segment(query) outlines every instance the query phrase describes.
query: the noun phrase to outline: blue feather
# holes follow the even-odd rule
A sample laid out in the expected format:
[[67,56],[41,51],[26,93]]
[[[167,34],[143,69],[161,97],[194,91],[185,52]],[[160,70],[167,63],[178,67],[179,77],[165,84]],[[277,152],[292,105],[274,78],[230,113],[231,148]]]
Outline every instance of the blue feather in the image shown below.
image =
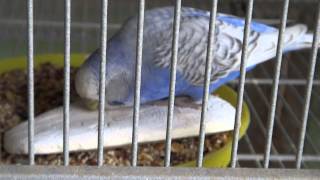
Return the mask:
[[[261,33],[271,33],[277,31],[277,29],[273,27],[260,23],[253,21],[251,23],[251,30]],[[245,20],[243,19],[238,18],[230,16],[218,16],[218,20],[219,19],[223,21],[238,27],[244,27],[245,23]]]
[[[142,76],[142,81],[141,94],[144,94],[141,98],[141,103],[144,103],[150,101],[161,99],[168,97],[169,92],[170,73],[169,69],[162,69],[150,66],[148,67],[143,67],[148,69],[147,71],[151,71],[153,76],[147,75],[149,76]],[[187,81],[183,77],[181,73],[177,72],[176,81],[176,85],[175,92],[176,96],[189,96],[196,100],[201,100],[203,93],[203,86],[196,86],[192,85]],[[230,73],[230,74],[214,83],[211,84],[209,88],[209,92],[212,92],[217,89],[224,84],[230,81],[234,80],[239,77],[240,73],[239,71],[235,71]],[[246,71],[251,71],[256,66],[251,66],[246,69]],[[132,93],[128,99],[129,101],[135,95]],[[144,73],[148,74],[145,70]]]
[[[221,20],[225,22],[233,25],[239,27],[244,27],[245,25],[245,20],[237,17],[225,15],[218,14],[217,19]],[[277,29],[273,27],[260,23],[253,21],[251,23],[251,30],[262,33],[269,33],[277,31]],[[209,18],[209,13],[208,13],[205,11],[197,10],[199,11],[195,11],[189,14],[189,16],[194,17],[200,16],[201,17],[205,17]]]

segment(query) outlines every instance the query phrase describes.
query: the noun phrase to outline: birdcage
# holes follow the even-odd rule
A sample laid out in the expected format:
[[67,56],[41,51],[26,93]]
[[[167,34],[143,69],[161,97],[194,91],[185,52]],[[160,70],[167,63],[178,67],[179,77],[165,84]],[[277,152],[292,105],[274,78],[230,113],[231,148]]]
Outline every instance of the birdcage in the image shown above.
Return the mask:
[[[320,96],[319,63],[317,55],[320,26],[320,3],[316,0],[240,0],[236,1],[232,0],[223,1],[213,0],[198,1],[190,0],[162,0],[136,1],[120,0],[116,1],[100,0],[55,1],[49,0],[0,0],[0,58],[5,59],[21,56],[25,56],[27,60],[27,79],[28,95],[26,99],[28,116],[28,157],[21,161],[9,165],[7,160],[15,157],[2,150],[0,172],[0,179],[14,178],[21,179],[50,179],[54,178],[65,179],[133,178],[137,179],[148,178],[161,179],[178,178],[182,179],[201,178],[303,178],[319,178],[320,156],[320,117],[319,110]],[[187,6],[211,11],[210,30],[213,31],[217,11],[244,17],[245,21],[244,44],[242,51],[240,78],[227,84],[237,92],[236,109],[230,166],[222,169],[208,168],[202,168],[205,137],[205,115],[199,119],[199,144],[196,162],[198,168],[170,167],[171,135],[174,103],[175,65],[171,69],[171,85],[168,112],[166,147],[163,167],[137,167],[138,142],[137,141],[139,121],[139,95],[140,77],[143,42],[144,10],[164,6],[174,6],[174,34],[172,46],[172,64],[177,60],[179,25],[179,18],[182,7]],[[85,157],[95,159],[96,166],[69,166],[69,117],[70,88],[70,68],[72,53],[90,53],[98,47],[105,50],[107,39],[116,33],[126,19],[134,14],[138,14],[139,19],[138,23],[137,44],[136,88],[134,110],[132,142],[132,156],[130,167],[115,167],[107,166],[103,160],[104,152],[103,146],[104,106],[104,90],[100,91],[99,123],[97,141],[97,156]],[[58,71],[65,78],[64,89],[64,97],[61,93],[61,103],[64,102],[63,155],[47,157],[46,158],[60,159],[57,163],[65,166],[47,166],[40,163],[35,163],[34,140],[34,126],[35,108],[34,61],[36,54],[60,54],[64,54],[64,71]],[[262,21],[266,23],[270,23],[280,28],[278,39],[276,58],[260,65],[250,72],[246,73],[244,69],[245,65],[250,24],[252,20]],[[307,24],[314,35],[312,48],[283,54],[283,36],[286,25],[301,23]],[[242,105],[245,101],[248,105],[251,116],[251,121],[247,132],[238,143],[239,137]],[[106,60],[106,54],[102,50],[102,68]],[[207,101],[204,97],[203,110],[207,105]],[[101,90],[105,86],[101,77]],[[106,70],[101,68],[101,75]],[[209,40],[214,38],[210,33]],[[1,69],[9,68],[2,65]],[[80,160],[85,156],[79,156]]]

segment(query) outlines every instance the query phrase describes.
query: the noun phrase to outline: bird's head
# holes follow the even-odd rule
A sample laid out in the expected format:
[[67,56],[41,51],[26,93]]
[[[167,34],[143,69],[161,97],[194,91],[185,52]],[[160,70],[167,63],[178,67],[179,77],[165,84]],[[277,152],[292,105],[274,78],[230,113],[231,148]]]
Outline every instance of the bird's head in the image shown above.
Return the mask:
[[[129,70],[127,65],[123,65],[123,61],[119,60],[119,56],[112,56],[112,52],[107,58],[106,73],[106,108],[107,108],[113,105],[127,104],[130,99],[130,93],[132,89],[132,79],[130,75],[131,71]],[[95,52],[90,55],[82,66],[78,70],[76,74],[75,83],[75,87],[78,94],[80,96],[87,108],[92,109],[97,109],[99,98],[99,90],[100,68],[101,58],[100,54],[100,50],[96,50]]]

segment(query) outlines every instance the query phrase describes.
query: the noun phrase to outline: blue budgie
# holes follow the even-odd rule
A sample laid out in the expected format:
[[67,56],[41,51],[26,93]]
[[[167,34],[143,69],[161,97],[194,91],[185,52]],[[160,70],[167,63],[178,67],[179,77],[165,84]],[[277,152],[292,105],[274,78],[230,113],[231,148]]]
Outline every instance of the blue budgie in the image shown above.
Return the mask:
[[[169,96],[169,86],[174,8],[172,7],[164,7],[145,11],[144,40],[142,67],[141,96],[141,103],[145,103],[165,98]],[[178,57],[177,67],[176,96],[188,96],[197,101],[201,99],[203,94],[203,89],[210,14],[206,11],[197,9],[184,7],[181,11],[181,18]],[[137,15],[128,19],[122,27],[113,37],[108,40],[107,49],[106,84],[106,97],[107,103],[111,105],[115,104],[132,105],[134,97],[134,84],[136,53]],[[213,58],[211,69],[211,78],[210,93],[227,82],[236,78],[239,76],[244,25],[244,19],[230,15],[218,13],[217,17],[216,26]],[[247,70],[253,69],[258,64],[275,57],[277,44],[278,33],[278,29],[264,24],[252,21],[248,50]],[[90,55],[84,64],[82,65],[77,73],[75,82],[77,91],[80,96],[88,101],[93,102],[98,100],[100,55],[100,50],[98,49]],[[299,24],[287,28],[285,32],[284,43],[284,52],[310,47],[312,40],[312,35],[307,33],[307,26]]]

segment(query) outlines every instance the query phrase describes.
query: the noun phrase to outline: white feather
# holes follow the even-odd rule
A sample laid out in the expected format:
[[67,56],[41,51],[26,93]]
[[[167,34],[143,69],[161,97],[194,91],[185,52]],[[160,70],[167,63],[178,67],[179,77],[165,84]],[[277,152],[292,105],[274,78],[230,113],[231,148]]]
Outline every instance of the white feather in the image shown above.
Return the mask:
[[[249,54],[248,59],[247,67],[250,67],[254,65],[259,64],[272,58],[275,57],[276,53],[278,37],[278,31],[271,33],[261,33],[260,37],[258,38],[255,46]],[[284,42],[284,51],[294,50],[309,47],[311,46],[307,44],[305,44],[305,40],[309,40],[304,38],[306,37],[307,28],[306,26],[302,24],[298,24],[291,27],[288,27],[285,31],[283,44]],[[296,48],[291,48],[294,47]]]

